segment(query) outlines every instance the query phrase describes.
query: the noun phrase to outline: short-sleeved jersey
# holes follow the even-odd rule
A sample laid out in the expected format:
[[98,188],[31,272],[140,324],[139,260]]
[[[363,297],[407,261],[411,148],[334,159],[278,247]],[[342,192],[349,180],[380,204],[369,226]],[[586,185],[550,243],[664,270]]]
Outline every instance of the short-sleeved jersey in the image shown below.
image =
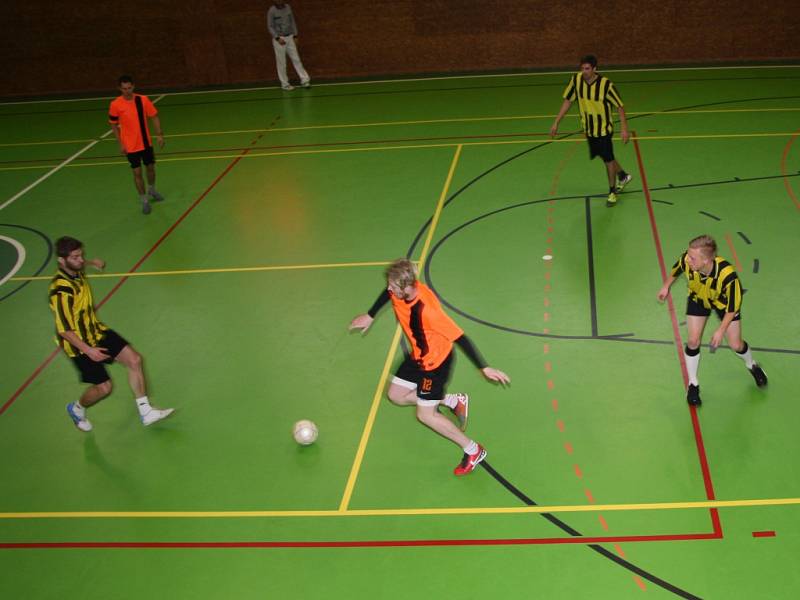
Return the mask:
[[740,281],[734,267],[722,257],[717,256],[714,260],[714,265],[708,276],[698,271],[691,269],[686,260],[687,254],[683,253],[673,266],[671,272],[672,277],[676,277],[682,273],[686,275],[688,283],[688,294],[691,299],[701,304],[708,309],[714,308],[734,313],[740,312],[742,300],[742,290]]
[[147,122],[148,118],[155,117],[158,113],[154,105],[147,96],[135,94],[132,100],[127,100],[121,95],[111,102],[109,110],[109,123],[119,125],[122,144],[125,148],[127,153],[139,152],[153,146],[152,143]]
[[55,339],[57,344],[70,357],[78,356],[82,353],[59,334],[65,331],[73,331],[83,341],[91,346],[96,346],[108,327],[98,320],[95,312],[90,285],[84,273],[80,272],[73,277],[60,268],[51,281],[49,289],[49,305],[55,316],[56,335]]
[[390,297],[395,314],[411,346],[411,356],[425,372],[439,367],[452,351],[454,341],[462,336],[463,332],[443,310],[439,301],[431,289],[421,282],[417,282],[417,295],[411,302],[399,299],[390,293]]
[[622,101],[613,83],[606,77],[598,74],[594,82],[590,84],[586,83],[580,72],[571,78],[563,94],[564,99],[574,102],[578,101],[582,126],[585,133],[588,137],[601,137],[613,134],[613,121],[612,106],[618,108],[624,107]]

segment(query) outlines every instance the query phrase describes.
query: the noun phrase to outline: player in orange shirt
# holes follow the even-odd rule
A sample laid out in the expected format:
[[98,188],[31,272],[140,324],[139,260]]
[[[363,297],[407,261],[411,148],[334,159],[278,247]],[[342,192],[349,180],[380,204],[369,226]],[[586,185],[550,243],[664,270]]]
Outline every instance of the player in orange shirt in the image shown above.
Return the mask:
[[[370,327],[378,311],[390,301],[399,322],[411,347],[411,353],[397,370],[387,393],[389,399],[397,405],[417,405],[417,419],[439,434],[460,446],[465,451],[461,462],[454,470],[455,475],[467,475],[486,457],[486,449],[463,433],[467,423],[469,400],[468,394],[445,394],[453,361],[453,343],[457,344],[487,379],[503,384],[510,384],[510,378],[503,372],[488,366],[470,340],[443,310],[437,297],[429,287],[417,280],[417,271],[412,262],[406,259],[397,259],[386,270],[387,286],[367,313],[358,316],[350,323],[350,329],[358,329],[364,332]],[[439,404],[443,404],[452,410],[461,424],[460,428],[438,411]]]
[[[155,189],[155,159],[147,121],[149,118],[154,127],[159,148],[164,147],[164,137],[156,108],[147,96],[134,93],[135,86],[132,76],[122,75],[118,81],[121,95],[111,102],[109,110],[109,121],[122,153],[127,157],[133,171],[134,181],[142,206],[143,213],[148,215],[151,211],[150,200],[163,201],[163,196]],[[146,168],[148,184],[146,191],[140,166],[143,162]]]

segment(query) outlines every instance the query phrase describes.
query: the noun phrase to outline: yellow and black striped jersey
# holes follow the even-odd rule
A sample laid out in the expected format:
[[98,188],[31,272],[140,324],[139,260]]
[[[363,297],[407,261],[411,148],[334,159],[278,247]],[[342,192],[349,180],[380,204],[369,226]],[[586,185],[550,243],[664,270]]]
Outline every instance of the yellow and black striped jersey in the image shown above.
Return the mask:
[[571,78],[563,94],[563,98],[572,102],[578,101],[582,126],[585,133],[588,137],[601,137],[613,134],[613,121],[612,106],[619,108],[623,107],[622,101],[613,83],[606,77],[598,74],[594,82],[590,84],[586,83],[580,72]]
[[84,273],[80,272],[73,277],[60,268],[51,281],[49,289],[49,301],[50,307],[54,314],[56,330],[56,342],[70,358],[82,353],[59,334],[65,331],[73,331],[83,341],[92,346],[96,346],[108,327],[99,321],[96,317],[90,285]]
[[688,296],[708,309],[714,308],[734,313],[739,313],[741,307],[742,299],[742,290],[740,281],[734,267],[722,257],[715,257],[712,271],[707,275],[692,269],[686,262],[687,253],[683,253],[673,266],[671,272],[672,277],[677,277],[680,273],[685,273],[688,283]]

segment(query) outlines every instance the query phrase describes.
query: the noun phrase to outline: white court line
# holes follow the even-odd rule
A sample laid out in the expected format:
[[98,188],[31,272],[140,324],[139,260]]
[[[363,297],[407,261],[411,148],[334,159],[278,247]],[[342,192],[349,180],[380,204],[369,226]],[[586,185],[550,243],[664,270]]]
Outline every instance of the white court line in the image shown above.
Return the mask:
[[[58,165],[46,173],[38,179],[10,198],[0,206],[0,210],[4,209],[26,193],[44,181],[77,158],[112,133],[111,128],[97,139],[91,142],[74,154],[63,161]],[[153,100],[154,104],[166,96],[166,93]]]
[[[313,84],[313,87],[345,86],[427,81],[467,79],[532,76],[563,75],[574,74],[578,68],[567,71],[545,71],[487,74],[422,77],[418,78],[389,79],[364,81],[334,82]],[[798,68],[800,64],[792,65],[769,65],[697,67],[649,68],[623,69],[602,69],[603,73],[623,73],[671,71],[681,71],[755,69],[775,69]],[[170,92],[163,94],[172,96],[202,94],[245,92],[278,89],[278,85],[256,87]],[[4,102],[0,103],[0,107],[14,105],[55,103],[62,102],[78,102],[104,100],[111,100],[112,96],[85,98],[53,99]]]
[[17,251],[18,255],[17,261],[13,268],[0,280],[0,287],[15,274],[21,267],[25,260],[26,254],[24,246],[15,239],[0,235],[0,240],[4,240],[14,246]]

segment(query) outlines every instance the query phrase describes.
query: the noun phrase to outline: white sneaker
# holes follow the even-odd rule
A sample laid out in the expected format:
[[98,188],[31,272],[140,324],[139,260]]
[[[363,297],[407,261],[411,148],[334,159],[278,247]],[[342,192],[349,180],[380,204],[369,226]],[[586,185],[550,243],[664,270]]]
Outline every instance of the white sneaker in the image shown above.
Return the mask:
[[306,82],[302,82],[301,85],[304,88],[310,88],[311,86],[310,81],[304,81]]
[[74,403],[69,403],[66,407],[67,412],[74,424],[80,431],[87,432],[91,431],[93,427],[90,421],[84,417],[82,418],[77,415],[74,411]]
[[144,415],[140,416],[141,421],[144,426],[148,426],[154,423],[164,419],[171,415],[174,411],[174,408],[163,409],[151,408],[149,412]]
[[282,89],[285,91],[291,91],[295,89],[291,84],[286,84],[288,85],[282,86]]

